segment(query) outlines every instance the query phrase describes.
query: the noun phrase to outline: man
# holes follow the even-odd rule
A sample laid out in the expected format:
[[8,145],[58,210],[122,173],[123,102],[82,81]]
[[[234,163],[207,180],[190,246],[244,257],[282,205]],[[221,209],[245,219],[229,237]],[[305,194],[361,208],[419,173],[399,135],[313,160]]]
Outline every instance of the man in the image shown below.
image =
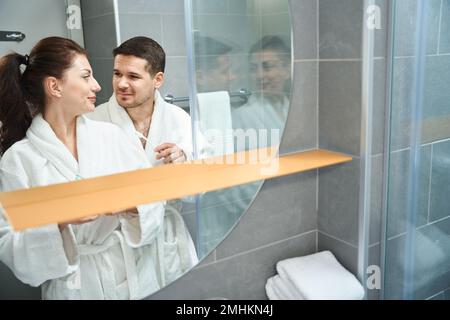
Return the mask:
[[[114,65],[113,84],[114,94],[107,103],[100,105],[89,117],[94,120],[111,122],[122,128],[128,135],[130,142],[142,149],[153,166],[172,163],[179,163],[193,159],[192,130],[190,116],[179,107],[166,103],[161,96],[158,90],[163,84],[164,80],[165,60],[165,52],[157,42],[149,38],[143,37],[136,37],[126,41],[113,51],[114,57]],[[165,242],[164,247],[165,267],[165,284],[169,283],[193,266],[198,261],[192,239],[179,212],[181,208],[179,201],[166,204],[164,224],[165,228]]]

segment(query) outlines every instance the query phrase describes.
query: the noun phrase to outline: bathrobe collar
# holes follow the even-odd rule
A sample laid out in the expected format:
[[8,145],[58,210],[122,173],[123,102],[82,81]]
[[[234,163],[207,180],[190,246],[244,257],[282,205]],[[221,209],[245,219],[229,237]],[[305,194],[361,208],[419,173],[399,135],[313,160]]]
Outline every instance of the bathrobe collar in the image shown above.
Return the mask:
[[[155,147],[163,143],[162,138],[165,132],[164,125],[164,102],[158,90],[155,90],[155,99],[154,108],[149,131],[147,138],[148,140],[144,149],[151,163],[154,165],[158,162],[155,157],[153,150]],[[122,128],[132,140],[135,145],[142,149],[142,145],[140,140],[136,133],[134,125],[130,117],[124,108],[119,105],[114,94],[109,100],[107,106],[112,122]]]
[[31,126],[27,131],[26,136],[32,144],[48,161],[52,163],[63,176],[70,181],[76,180],[82,177],[83,173],[88,171],[89,162],[81,160],[85,156],[85,152],[88,152],[96,146],[90,146],[89,133],[87,123],[89,120],[83,116],[78,116],[76,122],[77,134],[76,138],[78,158],[84,167],[81,167],[69,150],[57,136],[49,124],[40,113],[33,118]]

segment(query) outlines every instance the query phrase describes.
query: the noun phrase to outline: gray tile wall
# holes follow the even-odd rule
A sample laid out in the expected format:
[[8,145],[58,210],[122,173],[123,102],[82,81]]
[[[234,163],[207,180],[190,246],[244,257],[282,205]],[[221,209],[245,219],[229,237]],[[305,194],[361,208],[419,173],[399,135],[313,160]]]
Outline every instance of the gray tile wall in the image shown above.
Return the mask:
[[[266,181],[260,192],[238,224],[210,256],[197,267],[167,287],[150,297],[150,299],[200,299],[216,297],[223,297],[231,299],[266,299],[264,287],[266,280],[275,274],[275,265],[277,261],[291,257],[317,252],[317,171],[307,173]],[[318,146],[317,126],[318,120],[318,52],[317,48],[318,30],[318,0],[293,0],[289,1],[292,13],[294,36],[294,69],[293,96],[281,148],[282,153],[314,148]],[[229,4],[242,5],[233,0]],[[266,1],[266,5],[272,4],[276,1]]]
[[[450,178],[448,162],[450,155],[450,139],[421,146],[421,155],[418,198],[418,209],[416,225],[413,242],[411,244],[414,263],[413,275],[414,279],[414,299],[422,299],[433,297],[450,286],[450,232],[449,226],[450,216],[450,206],[447,200]],[[408,207],[406,190],[408,173],[409,149],[392,153],[391,177],[389,198],[387,251],[386,266],[387,283],[386,294],[386,299],[398,299],[403,298],[402,291],[404,282],[403,278],[409,265],[405,259],[408,255],[405,241],[407,229],[407,213]]]
[[97,105],[105,102],[109,99],[113,92],[112,86],[113,60],[112,51],[116,46],[117,42],[113,0],[99,0],[95,1],[85,0],[80,0],[82,16],[85,47],[89,55],[89,60],[93,69],[94,76],[99,83],[102,89],[97,95]]
[[362,59],[361,61],[363,2],[358,0],[344,0],[340,1],[326,0],[319,0],[319,7],[319,58],[319,147],[349,154],[354,158],[353,162],[338,166],[319,170],[318,187],[318,250],[330,250],[345,267],[356,275],[358,260],[358,211],[360,174],[361,104],[362,98],[361,93]]
[[[413,250],[412,255],[414,262],[413,282],[414,286],[414,299],[425,299],[436,295],[450,288],[450,257],[448,254],[450,246],[450,218],[448,217],[438,221],[424,226],[417,229],[416,235],[412,246]],[[405,250],[406,240],[405,234],[389,239],[387,249],[387,253],[386,294],[386,299],[402,299],[403,295],[405,270],[405,260],[406,254]]]

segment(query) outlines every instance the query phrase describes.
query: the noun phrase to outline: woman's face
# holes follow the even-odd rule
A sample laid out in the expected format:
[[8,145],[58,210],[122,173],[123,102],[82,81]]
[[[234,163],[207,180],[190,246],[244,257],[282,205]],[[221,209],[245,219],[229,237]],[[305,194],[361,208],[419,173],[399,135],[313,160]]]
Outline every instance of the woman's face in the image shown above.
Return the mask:
[[76,55],[71,66],[65,73],[61,83],[62,103],[68,110],[71,114],[78,115],[94,111],[96,99],[96,93],[100,91],[101,88],[93,76],[92,69],[86,56],[84,55]]
[[250,58],[250,69],[253,79],[256,79],[257,85],[262,87],[262,90],[266,93],[280,93],[285,91],[285,82],[290,80],[290,65],[287,60],[280,52],[270,49],[259,51],[253,53]]

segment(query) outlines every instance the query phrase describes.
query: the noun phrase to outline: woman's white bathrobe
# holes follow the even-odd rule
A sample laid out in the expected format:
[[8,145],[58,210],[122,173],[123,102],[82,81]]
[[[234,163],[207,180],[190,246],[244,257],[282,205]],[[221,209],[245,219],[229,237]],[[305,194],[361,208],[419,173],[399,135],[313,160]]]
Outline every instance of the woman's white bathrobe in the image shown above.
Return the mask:
[[[142,298],[158,290],[164,281],[163,263],[159,256],[162,248],[163,236],[163,221],[164,209],[162,202],[138,206],[138,214],[123,214],[112,216],[102,216],[91,222],[80,225],[68,225],[61,233],[55,224],[14,233],[4,217],[0,212],[0,260],[6,264],[21,281],[32,286],[42,286],[42,295],[44,299],[137,299]],[[111,124],[92,121],[83,116],[77,118],[77,136],[78,162],[55,134],[48,123],[38,114],[34,119],[24,139],[16,143],[5,152],[0,162],[0,191],[6,191],[65,182],[128,171],[148,167],[148,163],[141,153],[130,145],[126,137],[120,129]]]
[[[125,110],[117,102],[115,95],[112,96],[108,102],[96,107],[95,111],[87,116],[94,120],[110,122],[115,124],[122,128],[129,138],[132,145],[140,149],[150,162],[152,166],[156,166],[164,164],[162,160],[156,160],[154,149],[155,147],[167,142],[174,143],[184,151],[188,160],[193,160],[192,128],[190,116],[182,109],[174,105],[165,102],[157,89],[155,92],[155,104],[148,136],[148,140],[144,149],[135,129],[133,122]],[[167,284],[178,278],[181,274],[188,270],[198,262],[196,251],[192,239],[180,213],[181,209],[181,201],[172,201],[167,203],[165,213],[164,225],[165,233],[164,251],[165,263],[165,279]],[[199,145],[205,145],[204,141]]]

